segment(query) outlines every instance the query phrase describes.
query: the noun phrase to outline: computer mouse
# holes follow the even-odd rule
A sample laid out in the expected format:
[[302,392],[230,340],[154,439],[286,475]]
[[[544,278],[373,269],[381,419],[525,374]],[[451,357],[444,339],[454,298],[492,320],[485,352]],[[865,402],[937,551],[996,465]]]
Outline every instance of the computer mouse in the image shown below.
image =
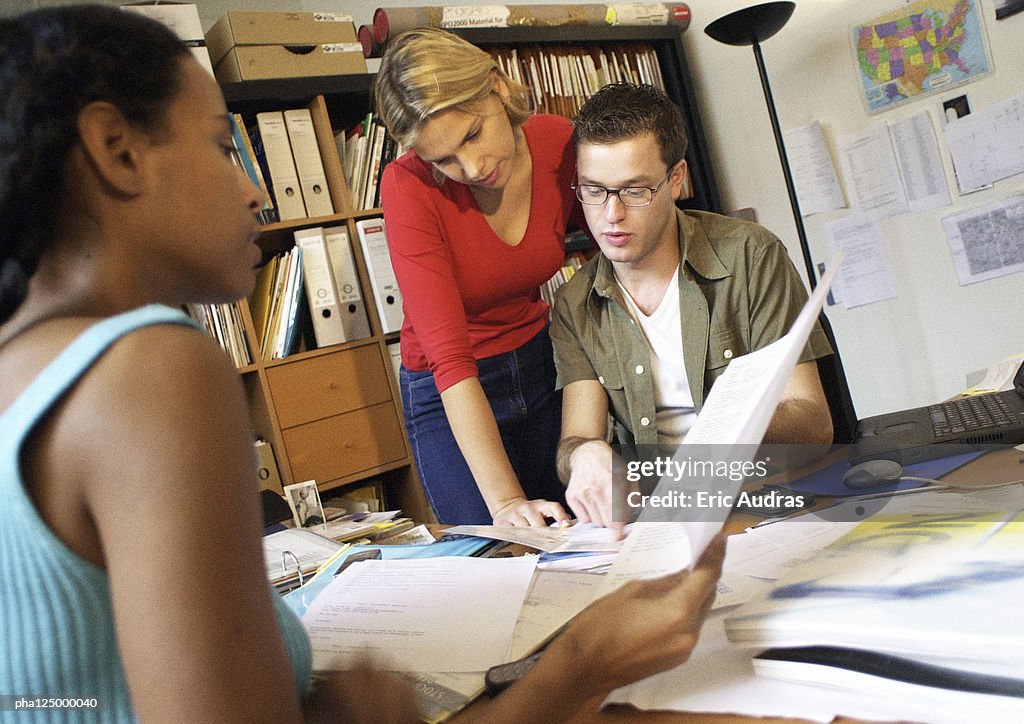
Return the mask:
[[882,459],[876,459],[863,462],[853,466],[843,475],[843,483],[848,488],[858,490],[880,487],[893,484],[899,482],[903,472],[902,466],[894,461]]

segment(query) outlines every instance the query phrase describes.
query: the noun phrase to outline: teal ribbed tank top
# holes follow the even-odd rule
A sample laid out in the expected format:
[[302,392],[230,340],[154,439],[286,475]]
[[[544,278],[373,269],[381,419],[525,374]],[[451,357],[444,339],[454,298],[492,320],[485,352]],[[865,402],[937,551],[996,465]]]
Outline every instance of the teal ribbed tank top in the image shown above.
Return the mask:
[[[0,417],[0,645],[0,695],[98,698],[101,708],[70,711],[0,711],[0,722],[129,722],[135,720],[116,643],[107,574],[69,549],[43,522],[26,491],[18,459],[27,434],[110,345],[133,330],[152,324],[182,324],[196,326],[186,314],[166,306],[152,305],[100,321],[83,332],[48,365]],[[312,665],[309,641],[297,617],[274,592],[275,610],[300,691],[307,689]],[[269,585],[265,580],[253,585]]]

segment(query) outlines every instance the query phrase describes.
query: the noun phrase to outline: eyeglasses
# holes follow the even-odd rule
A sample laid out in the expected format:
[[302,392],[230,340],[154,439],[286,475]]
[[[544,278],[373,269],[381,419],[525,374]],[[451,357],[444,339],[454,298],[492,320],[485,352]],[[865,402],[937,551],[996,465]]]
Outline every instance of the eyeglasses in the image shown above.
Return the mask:
[[651,204],[654,196],[671,176],[671,169],[664,179],[655,187],[628,187],[617,189],[609,189],[601,186],[578,184],[572,184],[576,196],[580,202],[586,205],[601,205],[605,204],[609,196],[615,196],[624,207],[643,207]]

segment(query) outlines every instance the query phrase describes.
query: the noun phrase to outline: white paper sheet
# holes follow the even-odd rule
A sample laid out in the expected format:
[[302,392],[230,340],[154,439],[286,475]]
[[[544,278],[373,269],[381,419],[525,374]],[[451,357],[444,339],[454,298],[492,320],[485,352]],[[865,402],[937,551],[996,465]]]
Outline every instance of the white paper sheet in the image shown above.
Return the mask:
[[960,284],[965,285],[1017,272],[1024,271],[1024,195],[1018,194],[1013,196],[963,212],[944,217],[942,221]]
[[312,643],[314,670],[348,670],[367,654],[375,658],[379,667],[395,671],[421,671],[478,672],[506,659],[511,645],[513,630],[531,581],[536,560],[532,555],[497,559],[466,557],[368,561],[356,564],[335,578],[313,601],[303,619]]
[[1024,95],[1020,95],[988,108],[974,111],[970,114],[947,123],[945,129],[960,191],[966,193],[1013,175],[1024,173]]
[[761,443],[779,400],[820,312],[829,288],[843,261],[844,253],[840,251],[829,261],[826,271],[787,334],[770,345],[733,359],[726,370],[716,381],[699,415],[680,450],[699,445],[727,446],[732,445],[756,446]]
[[905,213],[909,210],[887,124],[878,121],[858,133],[846,135],[839,140],[839,152],[845,185],[851,204],[860,213],[871,218],[880,219]]
[[920,212],[939,208],[950,204],[951,199],[930,115],[926,110],[915,115],[890,123],[890,131],[902,180],[911,212]]
[[512,648],[507,660],[512,661],[527,655],[552,636],[566,623],[595,599],[598,587],[603,577],[584,573],[539,571],[535,573],[530,590],[525,600],[515,627]]
[[833,254],[841,248],[845,253],[845,259],[836,282],[837,294],[847,309],[887,299],[895,298],[897,294],[892,264],[887,252],[880,224],[868,218],[854,216],[828,223],[825,227]]
[[688,524],[672,522],[639,522],[633,524],[622,548],[608,573],[604,575],[597,595],[602,596],[613,591],[630,580],[652,578],[680,571],[690,565],[693,560],[690,541]]
[[801,214],[805,216],[846,207],[836,171],[820,123],[816,121],[808,125],[787,131],[784,137],[785,143]]
[[756,676],[753,671],[752,656],[756,652],[730,644],[725,635],[723,621],[728,612],[714,612],[705,623],[696,648],[688,661],[678,667],[617,690],[608,697],[605,703],[627,703],[641,709],[725,713],[761,717],[787,717],[827,723],[837,716],[884,721],[905,720],[944,724],[983,721],[987,724],[1019,722],[1024,708],[1024,700],[968,694],[914,698],[880,698],[873,695],[775,680]]

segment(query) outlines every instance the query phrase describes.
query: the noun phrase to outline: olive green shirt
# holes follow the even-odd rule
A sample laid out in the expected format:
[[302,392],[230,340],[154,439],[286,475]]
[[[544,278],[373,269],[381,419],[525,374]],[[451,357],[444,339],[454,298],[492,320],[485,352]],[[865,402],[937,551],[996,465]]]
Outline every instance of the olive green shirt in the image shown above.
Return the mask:
[[[781,241],[761,225],[707,212],[678,210],[680,255],[679,292],[684,364],[696,411],[700,410],[714,381],[723,373],[731,359],[763,347],[785,335],[808,298],[806,290]],[[558,389],[578,380],[598,379],[605,388],[620,444],[657,444],[655,400],[649,348],[641,330],[632,317],[618,287],[610,260],[599,253],[559,289],[552,314],[551,333],[558,378]],[[813,360],[833,353],[822,330],[816,323],[799,361]]]

